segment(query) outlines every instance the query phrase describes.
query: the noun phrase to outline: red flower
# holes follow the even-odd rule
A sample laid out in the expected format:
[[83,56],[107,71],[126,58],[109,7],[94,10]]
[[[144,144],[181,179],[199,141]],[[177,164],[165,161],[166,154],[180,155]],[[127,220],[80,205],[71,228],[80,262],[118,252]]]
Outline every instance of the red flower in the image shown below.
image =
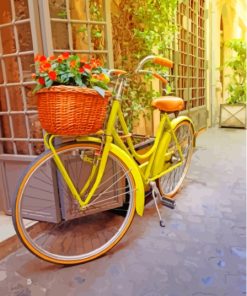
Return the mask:
[[66,52],[62,54],[63,58],[66,59],[71,55],[67,52]]
[[48,69],[49,68],[51,67],[51,64],[47,62],[47,63],[44,64],[43,67]]
[[45,62],[47,60],[45,56],[41,56],[39,60],[41,62]]
[[43,77],[40,77],[38,80],[39,84],[44,85],[45,85],[45,81]]
[[92,67],[90,66],[92,65],[86,64],[82,67],[84,67],[84,69],[91,70]]
[[84,72],[84,70],[81,66],[81,68],[79,68],[79,72],[82,73]]
[[48,74],[50,79],[52,80],[56,80],[57,76],[56,72],[54,71],[50,71]]

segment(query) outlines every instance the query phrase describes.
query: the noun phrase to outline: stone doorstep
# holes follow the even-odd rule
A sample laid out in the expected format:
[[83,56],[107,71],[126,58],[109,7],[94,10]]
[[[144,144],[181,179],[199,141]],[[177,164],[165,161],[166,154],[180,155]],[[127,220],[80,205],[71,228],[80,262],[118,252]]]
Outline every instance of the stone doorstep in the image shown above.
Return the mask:
[[[3,239],[0,243],[0,260],[4,259],[6,257],[12,253],[16,251],[20,248],[24,246],[18,237],[17,234],[11,234],[10,237]],[[30,221],[27,222],[27,223],[30,234],[32,237],[37,236],[43,231],[46,226],[46,223],[42,222],[34,222],[30,224]]]
[[6,257],[17,250],[22,246],[23,246],[16,234],[11,237],[6,239],[1,242],[0,243],[0,260],[4,259]]

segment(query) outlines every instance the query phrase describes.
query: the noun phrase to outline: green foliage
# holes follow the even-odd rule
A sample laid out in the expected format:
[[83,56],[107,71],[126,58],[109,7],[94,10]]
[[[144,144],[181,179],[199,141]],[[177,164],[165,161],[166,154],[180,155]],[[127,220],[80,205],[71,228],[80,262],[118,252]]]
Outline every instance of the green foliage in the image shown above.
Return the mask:
[[232,74],[227,76],[231,78],[227,89],[229,94],[227,101],[227,103],[231,104],[242,103],[246,103],[247,98],[246,97],[247,93],[246,90],[247,86],[246,75],[246,62],[247,44],[245,40],[239,39],[234,39],[226,42],[226,47],[230,48],[233,52],[232,58],[228,61],[227,61],[225,66],[232,70]]
[[[139,0],[135,1],[125,0],[121,0],[118,6],[118,14],[112,16],[113,24],[113,34],[115,67],[130,72],[134,70],[140,60],[144,57],[151,54],[158,54],[167,57],[176,33],[175,17],[178,0]],[[137,119],[140,111],[146,109],[150,108],[152,99],[159,94],[154,90],[151,82],[152,78],[147,76],[140,78],[136,78],[131,82],[130,87],[123,103],[123,108],[131,126],[131,119]]]
[[57,13],[57,15],[59,18],[66,19],[67,17],[67,13],[66,8],[65,10],[61,10],[61,11]]
[[174,37],[174,32],[176,31],[176,27],[174,21],[175,14],[177,6],[177,0],[147,0],[141,2],[136,11],[135,16],[137,21],[140,25],[134,31],[136,38],[140,39],[144,46],[139,49],[137,56],[142,57],[153,52],[155,50],[162,54],[167,53],[167,49],[171,44]]

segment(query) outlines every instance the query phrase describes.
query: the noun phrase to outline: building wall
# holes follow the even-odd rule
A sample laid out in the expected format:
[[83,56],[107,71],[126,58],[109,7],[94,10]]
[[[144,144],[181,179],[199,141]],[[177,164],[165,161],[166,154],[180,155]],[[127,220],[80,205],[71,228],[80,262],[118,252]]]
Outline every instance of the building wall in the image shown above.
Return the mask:
[[219,105],[227,100],[227,86],[229,82],[224,76],[228,74],[225,68],[222,72],[222,78],[220,75],[220,68],[229,57],[230,57],[231,53],[224,45],[225,42],[234,38],[244,38],[246,41],[247,35],[247,2],[244,0],[217,0],[219,1],[209,0],[209,30],[208,41],[209,77],[209,84],[208,86],[210,95],[208,102],[208,107],[210,111],[210,120],[209,125],[213,125],[217,124],[219,116]]

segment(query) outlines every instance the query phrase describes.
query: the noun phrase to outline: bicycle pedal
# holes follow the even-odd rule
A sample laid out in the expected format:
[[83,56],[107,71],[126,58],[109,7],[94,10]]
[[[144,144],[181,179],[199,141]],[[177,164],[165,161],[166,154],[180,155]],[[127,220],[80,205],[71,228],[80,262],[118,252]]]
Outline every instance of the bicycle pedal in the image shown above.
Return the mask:
[[165,197],[161,197],[161,199],[160,199],[162,204],[167,207],[173,209],[175,209],[176,204],[175,200],[170,199]]

